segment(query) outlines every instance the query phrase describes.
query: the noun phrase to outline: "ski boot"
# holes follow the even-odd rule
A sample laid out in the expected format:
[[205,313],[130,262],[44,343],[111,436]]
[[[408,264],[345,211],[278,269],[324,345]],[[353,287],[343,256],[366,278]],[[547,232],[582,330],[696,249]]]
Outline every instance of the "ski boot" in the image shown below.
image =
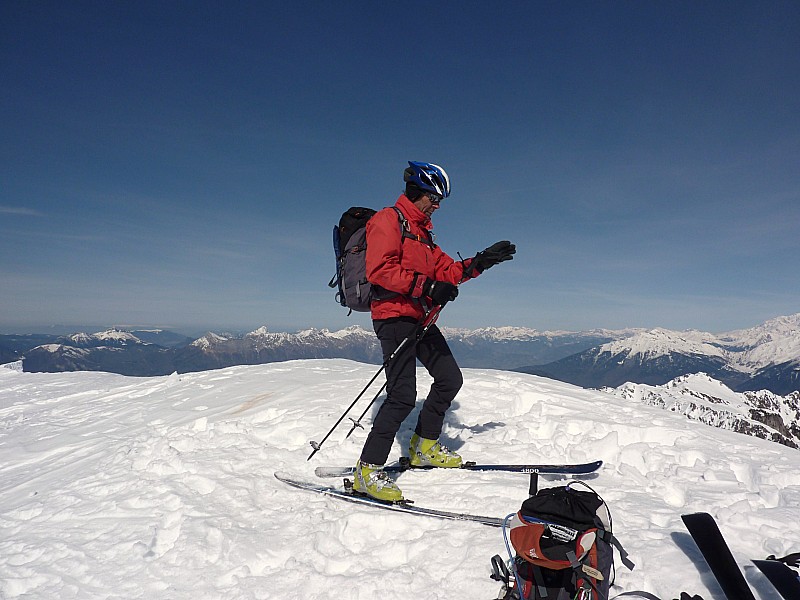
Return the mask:
[[402,492],[396,484],[383,470],[383,465],[376,465],[367,463],[363,463],[359,460],[356,465],[355,469],[353,485],[353,490],[359,493],[384,502],[398,502],[403,500]]
[[462,464],[462,456],[444,446],[436,440],[431,440],[419,437],[415,432],[411,437],[409,452],[410,466],[430,466],[446,468],[459,468]]

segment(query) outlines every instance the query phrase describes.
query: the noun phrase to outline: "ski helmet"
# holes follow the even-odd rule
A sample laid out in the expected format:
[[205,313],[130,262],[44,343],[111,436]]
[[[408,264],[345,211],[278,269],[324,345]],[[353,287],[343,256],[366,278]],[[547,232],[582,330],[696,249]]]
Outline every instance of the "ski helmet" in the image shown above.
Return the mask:
[[407,188],[411,186],[418,189],[423,193],[432,193],[440,197],[445,198],[449,196],[450,192],[450,182],[447,174],[442,167],[431,163],[409,161],[409,166],[404,172],[404,180],[407,184]]

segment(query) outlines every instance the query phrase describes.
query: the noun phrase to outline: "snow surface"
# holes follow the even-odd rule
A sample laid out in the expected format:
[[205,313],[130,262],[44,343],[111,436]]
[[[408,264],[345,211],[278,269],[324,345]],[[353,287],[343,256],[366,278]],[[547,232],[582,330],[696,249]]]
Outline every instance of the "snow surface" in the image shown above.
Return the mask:
[[[402,515],[354,505],[288,487],[272,477],[277,470],[313,480],[315,466],[354,464],[367,432],[359,431],[345,441],[346,425],[342,425],[309,462],[309,440],[319,440],[375,372],[375,366],[339,359],[294,361],[152,378],[135,378],[99,372],[29,373],[0,368],[0,598],[48,599],[153,598],[183,599],[404,598],[488,600],[496,597],[500,585],[489,579],[489,558],[506,551],[500,530],[476,524]],[[551,462],[605,460],[605,467],[589,482],[611,506],[615,532],[638,565],[631,573],[618,563],[615,592],[643,589],[669,600],[686,591],[714,600],[723,599],[681,522],[679,515],[703,510],[714,515],[760,599],[775,598],[747,560],[800,550],[800,453],[780,445],[687,421],[684,417],[603,393],[516,372],[464,369],[465,385],[448,416],[443,437],[467,458],[481,462]],[[527,495],[527,477],[515,474],[439,471],[401,474],[399,482],[406,495],[422,506],[502,517],[518,508]],[[392,457],[397,458],[410,437],[413,415],[401,430]],[[421,369],[419,388],[421,395],[431,381]]]

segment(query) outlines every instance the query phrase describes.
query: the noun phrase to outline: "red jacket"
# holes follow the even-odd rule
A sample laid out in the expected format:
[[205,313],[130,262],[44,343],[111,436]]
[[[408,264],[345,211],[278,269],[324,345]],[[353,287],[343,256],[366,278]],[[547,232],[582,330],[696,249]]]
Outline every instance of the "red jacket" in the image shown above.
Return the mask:
[[391,207],[383,208],[368,221],[366,231],[367,246],[366,261],[366,274],[370,282],[398,295],[385,300],[374,300],[371,305],[372,318],[376,320],[397,317],[413,317],[420,320],[431,306],[430,298],[423,298],[422,289],[427,278],[457,284],[464,278],[464,271],[471,261],[455,261],[431,241],[430,233],[432,226],[430,219],[404,195],[400,195],[395,205],[406,218],[409,231],[416,239],[402,237],[402,228],[397,212]]

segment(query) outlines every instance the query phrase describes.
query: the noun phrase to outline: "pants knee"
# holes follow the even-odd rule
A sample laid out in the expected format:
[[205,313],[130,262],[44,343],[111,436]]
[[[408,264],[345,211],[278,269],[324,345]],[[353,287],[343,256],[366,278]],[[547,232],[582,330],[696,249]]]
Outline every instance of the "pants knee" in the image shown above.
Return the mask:
[[436,389],[440,396],[452,400],[457,394],[463,385],[463,376],[460,370],[456,370],[447,374],[446,376],[436,379],[433,384],[433,388]]

